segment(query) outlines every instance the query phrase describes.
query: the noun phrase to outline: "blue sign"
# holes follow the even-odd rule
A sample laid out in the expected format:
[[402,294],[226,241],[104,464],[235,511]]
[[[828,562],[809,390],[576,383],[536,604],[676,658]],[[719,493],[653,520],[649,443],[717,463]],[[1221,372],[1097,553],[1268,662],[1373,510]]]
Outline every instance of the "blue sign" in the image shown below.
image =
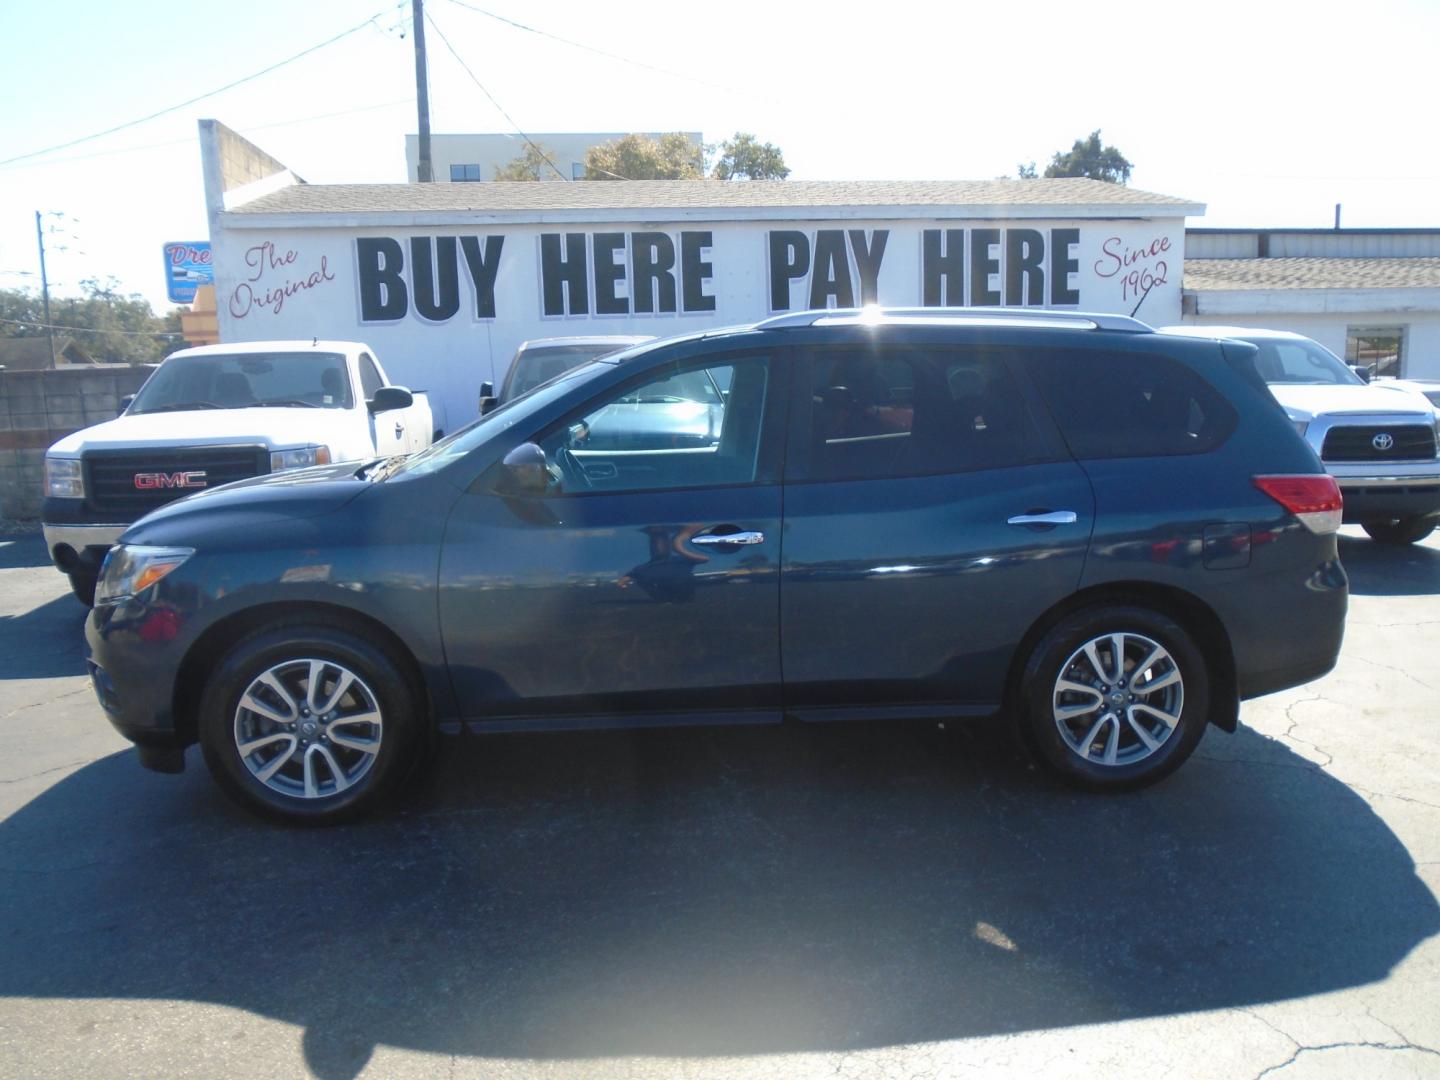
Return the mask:
[[193,303],[197,286],[214,284],[211,246],[209,241],[168,243],[164,245],[168,298],[173,303]]

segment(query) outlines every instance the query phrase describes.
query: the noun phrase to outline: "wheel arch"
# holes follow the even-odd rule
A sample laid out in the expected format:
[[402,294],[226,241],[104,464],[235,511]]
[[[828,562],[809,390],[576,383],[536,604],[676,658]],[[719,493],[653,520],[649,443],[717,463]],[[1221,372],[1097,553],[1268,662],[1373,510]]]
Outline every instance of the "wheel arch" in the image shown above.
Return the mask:
[[197,739],[197,716],[206,677],[229,649],[253,633],[286,625],[319,624],[355,633],[382,647],[400,667],[411,687],[423,715],[433,716],[434,702],[419,662],[401,638],[383,623],[367,615],[339,605],[311,601],[264,604],[233,613],[206,629],[187,652],[178,669],[172,702],[176,728],[189,743]]
[[1013,654],[1004,688],[1004,707],[1008,712],[1019,705],[1023,671],[1039,640],[1062,620],[1085,608],[1105,605],[1130,604],[1148,608],[1177,621],[1193,636],[1212,668],[1212,689],[1208,721],[1232,734],[1238,726],[1239,697],[1236,670],[1232,644],[1222,622],[1211,607],[1194,594],[1178,588],[1151,582],[1117,581],[1090,586],[1069,596],[1042,614],[1029,628]]

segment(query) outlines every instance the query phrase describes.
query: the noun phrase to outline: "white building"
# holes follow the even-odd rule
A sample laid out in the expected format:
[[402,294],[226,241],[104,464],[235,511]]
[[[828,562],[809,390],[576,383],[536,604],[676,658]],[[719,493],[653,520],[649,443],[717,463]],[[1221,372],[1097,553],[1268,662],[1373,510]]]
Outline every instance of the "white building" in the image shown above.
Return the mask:
[[365,340],[375,347],[395,380],[430,392],[443,427],[450,429],[474,416],[480,382],[499,381],[518,344],[536,337],[600,333],[665,335],[750,322],[784,311],[875,302],[896,306],[1006,305],[1133,314],[1157,325],[1180,321],[1184,219],[1205,209],[1188,200],[1085,179],[934,182],[662,181],[557,183],[310,185],[217,122],[200,122],[221,341],[317,337]]
[[1290,330],[1314,338],[1349,362],[1377,366],[1379,374],[1416,378],[1440,378],[1440,229],[1189,229],[1185,236],[1184,309],[1186,323],[1234,325]]
[[[526,152],[527,144],[520,136],[508,134],[431,134],[432,175],[435,182],[460,182],[493,181],[495,172]],[[529,139],[541,147],[562,175],[548,169],[541,176],[541,180],[554,181],[581,179],[585,173],[585,156],[590,149],[623,138],[627,133],[531,133]],[[408,178],[411,183],[418,182],[418,135],[407,135],[405,148]],[[693,144],[697,161],[703,152],[702,134],[698,132],[683,132],[687,139]],[[652,139],[659,139],[664,133],[641,133]]]

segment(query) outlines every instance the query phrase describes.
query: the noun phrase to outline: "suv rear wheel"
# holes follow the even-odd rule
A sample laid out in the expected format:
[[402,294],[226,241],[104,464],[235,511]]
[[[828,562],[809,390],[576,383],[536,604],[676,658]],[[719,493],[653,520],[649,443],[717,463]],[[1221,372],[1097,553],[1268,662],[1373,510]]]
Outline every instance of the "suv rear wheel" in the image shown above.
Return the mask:
[[208,768],[228,794],[245,807],[268,816],[299,823],[326,824],[352,819],[370,810],[395,790],[415,759],[422,713],[400,665],[381,647],[348,629],[321,623],[293,625],[263,631],[241,641],[226,654],[204,688],[199,717],[199,736]]
[[1020,723],[1026,740],[1050,768],[1071,783],[1094,790],[1131,790],[1156,782],[1175,770],[1194,751],[1208,721],[1209,671],[1190,634],[1174,620],[1146,608],[1106,604],[1072,613],[1049,631],[1036,646],[1025,668]]
[[1433,532],[1440,520],[1434,517],[1408,517],[1388,520],[1364,522],[1362,526],[1366,533],[1377,542],[1388,544],[1411,544],[1423,540]]

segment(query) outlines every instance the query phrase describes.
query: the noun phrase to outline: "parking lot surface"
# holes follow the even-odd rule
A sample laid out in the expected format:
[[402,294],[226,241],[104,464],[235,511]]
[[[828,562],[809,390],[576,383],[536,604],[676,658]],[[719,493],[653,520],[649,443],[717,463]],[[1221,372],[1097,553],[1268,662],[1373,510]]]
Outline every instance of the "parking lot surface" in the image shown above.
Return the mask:
[[1239,734],[1210,730],[1193,760],[1162,785],[1135,795],[1096,798],[1060,788],[1026,766],[997,721],[942,729],[878,724],[520,736],[443,742],[434,769],[389,812],[348,828],[302,831],[255,821],[224,801],[192,748],[182,777],[147,774],[103,719],[83,672],[81,609],[33,534],[0,539],[0,1076],[874,1077],[1000,1075],[1062,1077],[1440,1077],[1440,541],[1386,550],[1347,528],[1341,543],[1353,593],[1342,661],[1323,681],[1245,704]]

